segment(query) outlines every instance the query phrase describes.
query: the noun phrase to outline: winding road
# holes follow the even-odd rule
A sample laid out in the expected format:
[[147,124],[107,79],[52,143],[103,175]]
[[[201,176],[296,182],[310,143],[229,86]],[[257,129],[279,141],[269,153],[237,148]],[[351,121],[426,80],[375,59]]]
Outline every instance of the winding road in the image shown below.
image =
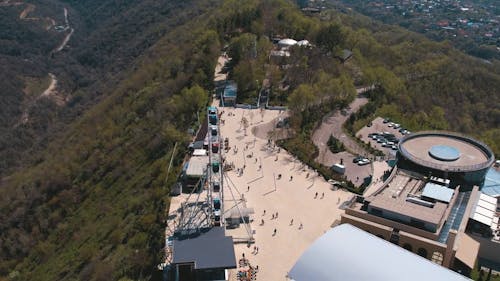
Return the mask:
[[[369,153],[354,140],[343,132],[342,127],[351,114],[356,112],[369,101],[366,97],[361,96],[361,94],[372,89],[372,87],[357,88],[358,97],[348,106],[349,110],[343,114],[338,110],[332,112],[323,118],[322,122],[313,133],[311,138],[314,144],[318,147],[319,151],[318,157],[316,159],[317,162],[329,167],[342,161],[349,172],[346,175],[347,179],[357,185],[361,184],[360,180],[371,174],[370,165],[363,166],[359,166],[351,161],[354,156],[352,153],[359,155],[369,156]],[[347,151],[334,154],[329,150],[327,143],[330,135],[332,135],[343,143]]]

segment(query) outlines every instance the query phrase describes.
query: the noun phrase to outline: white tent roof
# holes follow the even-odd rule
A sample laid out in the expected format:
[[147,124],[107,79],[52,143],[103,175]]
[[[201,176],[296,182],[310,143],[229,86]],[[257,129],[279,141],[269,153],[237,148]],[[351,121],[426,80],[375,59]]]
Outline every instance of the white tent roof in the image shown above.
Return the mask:
[[195,149],[192,154],[194,156],[206,156],[207,154],[207,150],[203,149]]
[[293,39],[287,38],[285,39],[283,39],[278,42],[279,45],[293,46],[293,45],[297,44],[297,41]]
[[305,281],[366,280],[374,281],[399,280],[411,281],[432,280],[471,280],[448,269],[435,264],[430,261],[348,224],[343,224],[328,231],[314,242],[302,255],[289,272],[289,278],[296,281]]
[[299,46],[309,46],[311,45],[308,40],[300,40],[302,41],[298,41],[297,44]]

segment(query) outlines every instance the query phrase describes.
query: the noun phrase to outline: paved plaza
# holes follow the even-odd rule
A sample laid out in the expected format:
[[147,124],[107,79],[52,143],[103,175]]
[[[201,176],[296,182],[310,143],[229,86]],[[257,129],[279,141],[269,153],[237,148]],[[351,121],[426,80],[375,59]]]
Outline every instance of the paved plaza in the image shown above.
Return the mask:
[[[225,214],[229,214],[236,204],[254,209],[254,214],[250,216],[251,221],[247,229],[243,223],[238,228],[226,230],[226,235],[232,235],[236,242],[248,238],[248,231],[252,233],[255,243],[250,245],[243,243],[234,244],[237,261],[245,255],[253,267],[259,266],[257,280],[286,280],[287,273],[302,253],[340,218],[341,211],[337,207],[354,195],[342,190],[333,191],[330,184],[284,150],[274,146],[273,142],[269,143],[265,129],[270,130],[277,119],[284,116],[285,112],[255,109],[218,108],[222,112],[220,129],[223,138],[229,138],[229,151],[223,154],[226,164],[233,163],[235,168],[225,173],[228,179],[224,183]],[[244,116],[248,123],[249,127],[245,131],[241,121]],[[237,269],[231,271],[230,280],[236,280]],[[238,173],[239,168],[243,170],[242,174]],[[258,246],[258,254],[254,249]],[[271,218],[277,214],[277,218]]]

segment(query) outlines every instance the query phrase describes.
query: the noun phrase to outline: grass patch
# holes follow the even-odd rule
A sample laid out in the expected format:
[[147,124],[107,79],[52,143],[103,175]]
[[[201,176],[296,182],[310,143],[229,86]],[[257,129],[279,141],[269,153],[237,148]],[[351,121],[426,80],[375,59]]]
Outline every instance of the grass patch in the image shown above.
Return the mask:
[[38,77],[24,77],[25,87],[23,91],[29,97],[35,97],[41,94],[49,87],[51,80],[49,75],[46,76],[42,78]]

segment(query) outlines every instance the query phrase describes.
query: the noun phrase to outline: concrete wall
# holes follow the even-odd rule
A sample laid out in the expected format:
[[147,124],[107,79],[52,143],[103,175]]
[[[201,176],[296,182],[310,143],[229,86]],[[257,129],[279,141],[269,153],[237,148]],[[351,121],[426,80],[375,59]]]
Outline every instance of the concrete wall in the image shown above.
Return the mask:
[[[455,250],[452,248],[455,240],[456,232],[450,232],[450,236],[447,244],[440,243],[431,239],[400,230],[399,233],[399,241],[398,245],[416,254],[421,254],[425,251],[426,255],[425,258],[431,260],[435,252],[442,257],[442,265],[446,267],[451,267],[455,254]],[[372,234],[389,241],[394,228],[363,219],[346,213],[341,216],[341,223],[349,223]]]
[[345,209],[346,214],[361,218],[365,220],[373,222],[393,228],[396,228],[400,230],[433,240],[437,240],[438,236],[438,233],[433,233],[420,229],[400,223],[383,218],[369,214],[364,211],[352,209]]

